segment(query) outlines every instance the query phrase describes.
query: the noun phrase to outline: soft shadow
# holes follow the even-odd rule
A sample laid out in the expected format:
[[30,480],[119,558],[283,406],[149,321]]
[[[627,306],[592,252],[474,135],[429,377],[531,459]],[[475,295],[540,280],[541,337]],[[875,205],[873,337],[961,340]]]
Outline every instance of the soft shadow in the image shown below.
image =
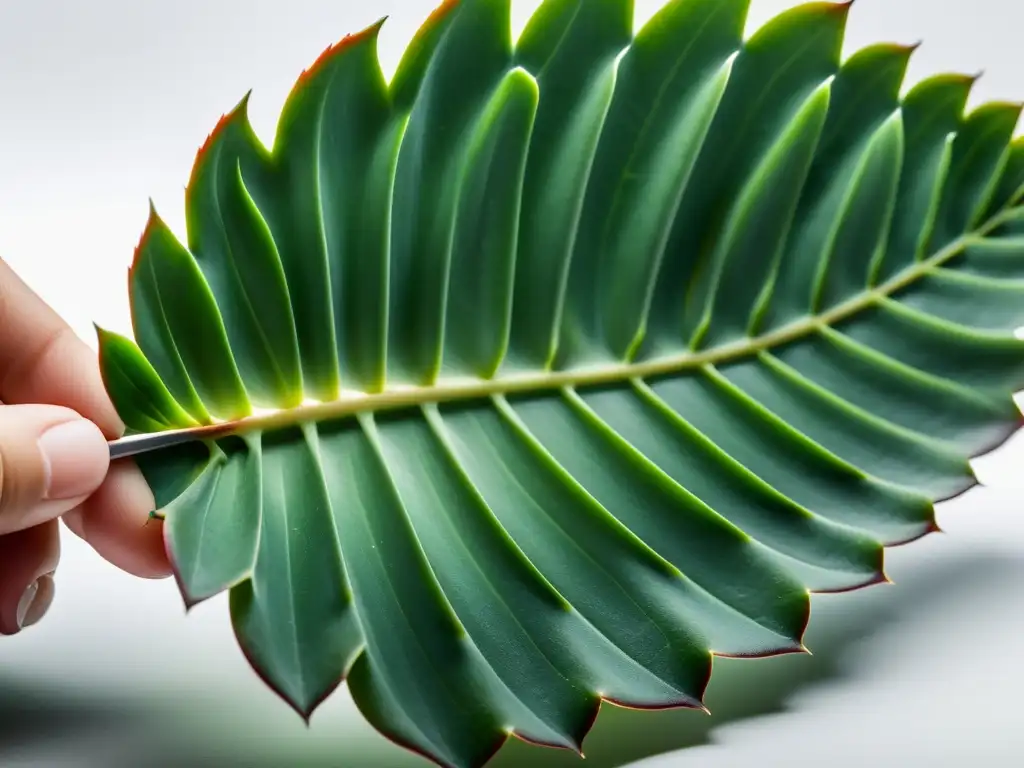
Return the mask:
[[153,701],[133,701],[126,697],[95,696],[77,689],[66,688],[51,681],[32,681],[14,678],[8,671],[0,670],[0,756],[19,750],[29,750],[34,745],[49,744],[66,739],[90,738],[99,731],[145,728],[147,709],[153,711]]
[[[584,746],[586,762],[571,753],[529,746],[512,739],[488,768],[613,768],[651,756],[707,744],[714,729],[733,722],[786,711],[792,697],[815,686],[856,678],[856,665],[850,661],[868,636],[941,608],[955,590],[959,601],[999,590],[1024,578],[1024,559],[998,554],[977,553],[921,565],[902,575],[898,587],[879,586],[851,594],[815,596],[807,645],[815,655],[794,655],[758,660],[717,659],[706,699],[711,716],[687,710],[641,712],[605,705]],[[269,750],[249,736],[261,727],[256,721],[224,721],[211,728],[196,729],[196,703],[175,695],[170,701],[90,699],[81,694],[8,682],[0,674],[0,759],[15,744],[30,755],[32,744],[50,750],[60,741],[73,742],[88,730],[88,742],[109,738],[117,741],[117,755],[103,759],[112,768],[175,768],[186,765],[212,765],[227,768],[336,768],[344,766],[391,768],[401,765],[427,765],[382,739],[354,743],[340,732],[337,741],[310,740],[299,754],[292,750],[302,738]],[[87,754],[79,765],[93,764]],[[210,712],[208,699],[200,709]]]

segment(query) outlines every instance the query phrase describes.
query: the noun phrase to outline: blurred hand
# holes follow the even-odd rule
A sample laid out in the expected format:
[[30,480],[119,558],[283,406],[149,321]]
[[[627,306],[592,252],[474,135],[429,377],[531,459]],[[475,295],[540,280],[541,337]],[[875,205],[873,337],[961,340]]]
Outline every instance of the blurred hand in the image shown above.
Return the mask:
[[58,518],[112,564],[142,578],[163,578],[171,573],[162,545],[161,523],[146,524],[155,501],[137,466],[130,459],[110,464],[106,440],[120,436],[124,428],[103,386],[95,353],[0,259],[0,634],[13,634],[40,621],[54,599],[54,574],[60,557]]

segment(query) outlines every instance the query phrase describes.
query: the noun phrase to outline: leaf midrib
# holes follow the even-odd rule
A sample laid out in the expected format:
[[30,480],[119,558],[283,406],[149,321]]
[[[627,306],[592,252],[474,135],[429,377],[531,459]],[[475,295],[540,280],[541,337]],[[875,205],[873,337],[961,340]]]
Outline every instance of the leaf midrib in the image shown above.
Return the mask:
[[232,434],[289,427],[304,423],[324,421],[368,413],[420,406],[432,403],[446,403],[487,398],[497,395],[524,394],[570,388],[622,383],[728,363],[798,340],[851,317],[924,277],[931,269],[952,259],[973,241],[983,238],[1012,215],[1015,208],[1008,207],[971,232],[965,233],[929,257],[913,263],[884,283],[861,292],[823,313],[803,317],[768,333],[743,339],[699,352],[689,350],[640,362],[612,362],[558,371],[534,371],[505,375],[490,379],[448,377],[431,386],[391,385],[379,393],[345,392],[338,399],[328,402],[310,403],[230,421],[217,421],[212,425],[172,430],[176,434],[194,434],[196,439],[221,438]]

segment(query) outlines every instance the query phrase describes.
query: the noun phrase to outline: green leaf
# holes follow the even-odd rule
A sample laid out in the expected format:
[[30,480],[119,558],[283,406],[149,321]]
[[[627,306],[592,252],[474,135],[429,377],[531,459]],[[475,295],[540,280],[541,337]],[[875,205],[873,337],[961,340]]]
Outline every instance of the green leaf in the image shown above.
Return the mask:
[[571,258],[598,145],[616,87],[619,65],[618,54],[631,43],[632,0],[607,0],[595,3],[584,0],[545,0],[531,19],[516,46],[515,60],[538,80],[540,99],[527,161],[521,210],[508,369],[550,367],[556,354]]
[[[663,261],[670,231],[682,196],[732,74],[736,48],[740,45],[747,3],[730,0],[672,2],[646,24],[623,57],[618,70],[614,97],[606,115],[575,243],[561,342],[562,361],[605,355],[630,358],[643,337],[653,281]],[[686,35],[692,38],[682,47],[677,41]],[[605,307],[614,313],[604,317]]]
[[413,384],[432,384],[442,363],[448,288],[456,214],[465,172],[467,135],[476,113],[484,107],[491,91],[499,87],[504,69],[510,65],[512,50],[509,27],[509,0],[480,0],[461,4],[434,52],[408,119],[397,161],[391,212],[388,337],[389,378]]
[[262,477],[264,470],[260,442],[250,438],[244,442],[244,451],[232,445],[228,454],[214,443],[211,449],[202,472],[164,511],[166,537],[172,551],[177,554],[175,569],[181,584],[187,586],[187,603],[191,605],[241,583],[252,575],[262,514]]
[[850,4],[815,2],[787,11],[744,40],[748,0],[671,0],[634,35],[632,0],[545,0],[513,44],[507,0],[446,2],[415,35],[389,84],[376,57],[380,22],[330,47],[300,78],[286,100],[270,151],[254,136],[242,103],[221,122],[198,157],[188,189],[186,248],[153,213],[129,272],[135,341],[100,330],[100,364],[110,396],[132,432],[192,430],[193,441],[140,455],[187,606],[227,590],[237,640],[256,672],[305,719],[345,679],[361,712],[381,733],[443,766],[481,766],[513,734],[531,742],[578,751],[603,700],[638,708],[701,707],[714,655],[753,657],[802,651],[811,595],[884,583],[884,549],[935,532],[934,504],[976,484],[969,460],[1002,444],[1022,423],[1012,395],[1024,387],[1024,343],[1013,334],[1024,321],[1024,142],[1012,138],[1020,106],[995,102],[963,115],[973,78],[944,73],[900,91],[914,46],[879,43],[839,61]]
[[980,225],[980,219],[993,195],[1009,156],[1008,144],[1020,117],[1022,108],[1020,104],[989,103],[981,106],[965,119],[953,142],[948,174],[938,208],[936,226],[931,239],[931,250],[936,250],[946,245],[966,230]]
[[936,223],[939,203],[947,181],[953,141],[960,126],[963,111],[975,78],[954,74],[934,76],[915,85],[904,98],[901,108],[904,125],[904,165],[886,249],[881,264],[877,280],[882,281],[890,279],[909,264],[926,256],[925,250]]
[[[384,386],[387,330],[388,238],[393,171],[404,118],[393,114],[386,83],[375,53],[380,24],[329,49],[296,85],[291,100],[295,107],[290,121],[285,107],[275,144],[293,184],[274,186],[285,205],[275,225],[286,231],[304,210],[301,196],[288,194],[301,177],[304,191],[318,201],[311,208],[320,218],[306,221],[312,245],[305,251],[301,240],[294,243],[295,260],[285,261],[302,351],[307,396],[321,400],[335,399],[340,388],[378,391]],[[302,255],[321,254],[313,271],[303,270]],[[306,284],[308,297],[317,296],[318,301],[296,302],[298,284]],[[315,155],[313,164],[297,152],[296,145]],[[316,179],[301,175],[312,165],[317,169]],[[314,389],[309,382],[318,380],[322,383]]]
[[210,423],[211,416],[223,419],[234,419],[250,415],[251,405],[226,333],[219,306],[194,258],[175,238],[152,207],[149,221],[138,246],[129,274],[129,291],[133,326],[137,342],[147,359],[185,410],[201,423]]
[[[725,95],[709,130],[708,139],[686,185],[667,248],[677,256],[665,263],[658,277],[641,358],[657,356],[677,346],[680,339],[697,347],[709,328],[708,310],[720,285],[721,268],[726,249],[720,238],[730,230],[729,219],[738,223],[745,217],[756,214],[761,204],[757,191],[768,179],[799,130],[792,120],[799,111],[805,124],[827,88],[837,69],[849,5],[817,2],[791,9],[767,23],[740,47]],[[756,304],[747,305],[749,296],[743,295],[734,311],[754,311]],[[763,271],[745,283],[756,289],[766,275]],[[760,269],[773,267],[773,257],[758,259]],[[733,243],[739,254],[750,245],[741,239]],[[774,144],[775,159],[765,158]],[[730,240],[744,234],[734,228]]]
[[[833,82],[827,119],[801,197],[768,300],[750,330],[763,333],[817,310],[826,290],[831,288],[833,302],[843,291],[855,292],[862,289],[868,261],[874,258],[878,237],[889,227],[892,214],[891,184],[900,177],[902,158],[886,156],[903,152],[907,123],[899,104],[899,91],[912,49],[904,46],[876,45],[854,53],[842,66]],[[844,270],[852,270],[844,289],[843,281],[828,286],[825,269],[833,261]],[[862,212],[850,208],[857,205],[870,207]]]
[[198,423],[174,399],[153,367],[133,341],[118,334],[97,327],[100,366],[106,390],[124,422],[128,433],[145,433],[193,426]]
[[266,407],[299,405],[302,401],[302,380],[297,339],[286,280],[278,250],[263,214],[242,176],[246,165],[257,162],[260,148],[247,120],[247,97],[221,120],[198,153],[186,191],[186,211],[189,249],[201,269],[220,310],[241,377],[254,404]]
[[468,371],[482,378],[491,378],[500,366],[506,352],[511,318],[515,258],[523,176],[532,125],[536,114],[538,92],[536,82],[526,71],[518,67],[508,74],[480,117],[470,140],[460,192],[449,279],[444,352],[445,367],[459,374]]
[[[179,566],[179,577],[193,600],[214,592],[216,582],[242,581],[230,594],[231,617],[239,642],[253,666],[260,671],[266,682],[288,700],[305,719],[337,686],[363,642],[343,568],[315,431],[306,428],[250,437],[245,467],[235,474],[241,486],[230,507],[214,510],[205,532],[216,526],[221,529],[220,543],[227,546],[223,553],[212,552],[208,563],[195,560],[192,578],[186,581]],[[225,496],[230,499],[230,477],[224,477]]]

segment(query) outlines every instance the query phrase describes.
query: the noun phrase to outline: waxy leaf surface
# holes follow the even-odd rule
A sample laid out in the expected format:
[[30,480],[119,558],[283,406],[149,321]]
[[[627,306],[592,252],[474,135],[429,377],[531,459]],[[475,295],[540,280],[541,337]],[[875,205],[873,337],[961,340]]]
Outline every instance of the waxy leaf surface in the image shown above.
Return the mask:
[[1024,143],[1012,138],[1021,107],[994,102],[964,114],[973,78],[943,73],[904,88],[912,46],[881,43],[840,59],[850,3],[813,2],[789,10],[744,39],[748,0],[672,0],[634,33],[631,0],[544,0],[517,41],[510,35],[509,0],[461,0],[440,6],[411,42],[389,83],[377,63],[378,23],[328,49],[295,84],[269,149],[252,132],[243,101],[221,121],[198,156],[187,193],[187,236],[180,242],[153,211],[129,275],[134,340],[101,330],[101,365],[109,393],[132,433],[226,424],[203,439],[138,458],[154,491],[181,591],[189,605],[227,590],[238,642],[260,676],[306,719],[343,679],[367,720],[388,737],[444,766],[483,765],[509,736],[578,751],[603,700],[639,708],[701,707],[714,655],[751,657],[802,651],[812,592],[842,591],[883,582],[883,549],[936,531],[933,505],[975,485],[969,459],[1001,445],[1022,423],[1012,395],[1024,386],[1024,343],[1013,334],[1024,321]]

